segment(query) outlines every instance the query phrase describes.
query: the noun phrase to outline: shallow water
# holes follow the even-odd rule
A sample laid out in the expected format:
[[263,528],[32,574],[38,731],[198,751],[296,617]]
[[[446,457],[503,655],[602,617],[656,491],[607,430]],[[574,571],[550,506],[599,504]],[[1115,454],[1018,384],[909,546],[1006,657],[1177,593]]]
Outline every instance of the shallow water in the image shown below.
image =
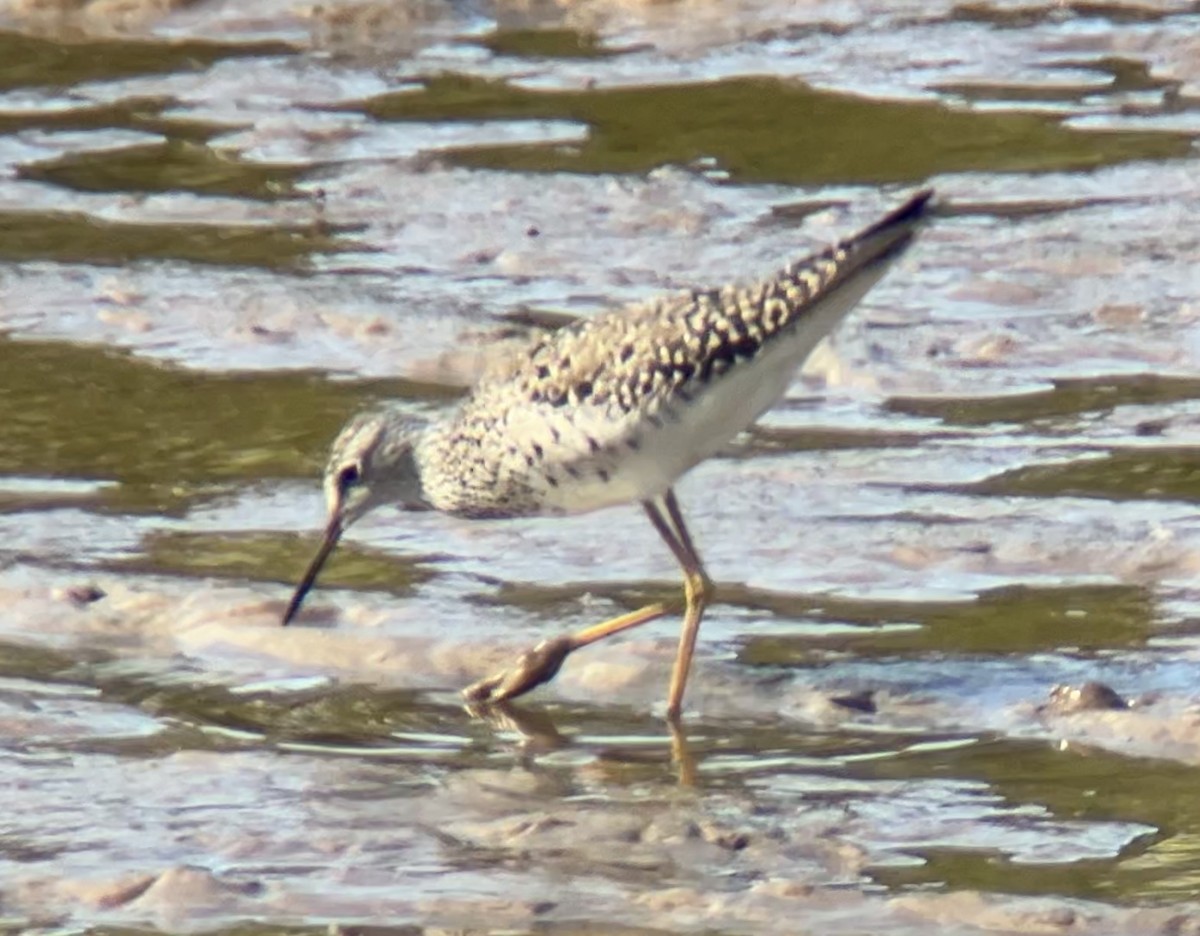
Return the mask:
[[[1200,718],[1198,714],[1200,497],[1200,227],[1200,17],[1193,4],[724,3],[416,4],[107,4],[12,0],[0,8],[0,783],[0,929],[6,932],[217,932],[762,933],[1189,932],[1200,926]],[[575,655],[555,682],[506,711],[466,711],[457,690],[538,639],[679,593],[677,569],[635,507],[566,520],[467,523],[429,514],[375,516],[353,530],[293,629],[277,619],[317,540],[325,447],[350,412],[384,398],[425,414],[451,404],[507,338],[661,290],[751,278],[861,225],[928,181],[942,196],[933,224],[760,425],[679,484],[680,499],[719,592],[704,629],[682,735],[661,721],[676,626],[671,619]]]

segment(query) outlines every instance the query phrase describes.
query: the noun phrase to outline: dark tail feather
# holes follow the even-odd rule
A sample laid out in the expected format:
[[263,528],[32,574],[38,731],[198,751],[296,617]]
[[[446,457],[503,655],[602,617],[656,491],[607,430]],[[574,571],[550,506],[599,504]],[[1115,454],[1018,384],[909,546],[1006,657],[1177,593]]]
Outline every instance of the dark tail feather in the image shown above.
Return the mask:
[[918,226],[925,218],[934,190],[927,188],[916,193],[904,203],[867,228],[842,242],[838,247],[853,253],[866,254],[869,258],[868,263],[886,259],[905,247]]

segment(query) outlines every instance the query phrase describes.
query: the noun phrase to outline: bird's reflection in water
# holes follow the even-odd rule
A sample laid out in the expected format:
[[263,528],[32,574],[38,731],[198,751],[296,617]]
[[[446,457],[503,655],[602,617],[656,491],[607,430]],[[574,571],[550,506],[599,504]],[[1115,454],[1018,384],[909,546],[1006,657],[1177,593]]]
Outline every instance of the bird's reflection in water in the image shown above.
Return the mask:
[[[538,758],[551,753],[570,748],[578,743],[559,729],[552,715],[544,709],[529,709],[506,702],[486,704],[467,703],[463,709],[473,718],[483,721],[496,731],[518,735],[517,750],[523,762],[530,764]],[[669,735],[669,756],[671,765],[679,785],[689,787],[696,786],[697,763],[682,725],[678,720],[668,719],[663,723]],[[643,751],[632,758],[627,750],[622,752],[622,760],[646,760]]]

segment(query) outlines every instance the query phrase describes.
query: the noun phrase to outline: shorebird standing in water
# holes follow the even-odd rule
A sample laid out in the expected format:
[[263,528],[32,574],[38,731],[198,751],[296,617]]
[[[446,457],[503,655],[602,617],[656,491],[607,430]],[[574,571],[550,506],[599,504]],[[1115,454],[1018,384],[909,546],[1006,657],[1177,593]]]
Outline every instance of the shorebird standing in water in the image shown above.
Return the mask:
[[[679,716],[699,626],[712,588],[671,487],[688,470],[718,451],[783,397],[798,368],[909,245],[934,193],[925,189],[867,229],[756,284],[684,292],[577,321],[535,341],[486,374],[456,410],[428,424],[390,409],[356,415],[336,438],[323,479],[329,517],[321,544],[285,610],[283,624],[290,623],[344,531],[367,512],[388,504],[439,511],[466,518],[504,518],[576,514],[638,501],[683,570],[686,607],[667,699],[668,718]],[[667,608],[657,603],[572,634],[548,639],[522,655],[511,668],[473,684],[463,693],[474,702],[497,702],[515,697],[553,678],[568,654],[594,641],[663,616]]]

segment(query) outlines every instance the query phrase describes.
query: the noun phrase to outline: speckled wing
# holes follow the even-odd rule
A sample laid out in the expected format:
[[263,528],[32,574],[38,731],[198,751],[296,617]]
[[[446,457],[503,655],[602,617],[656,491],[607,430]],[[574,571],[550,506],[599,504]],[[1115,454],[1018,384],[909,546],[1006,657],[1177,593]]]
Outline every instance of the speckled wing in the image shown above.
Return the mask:
[[569,325],[535,340],[501,366],[490,369],[460,410],[442,445],[476,450],[476,461],[490,466],[471,480],[471,498],[504,498],[512,512],[578,512],[663,493],[681,473],[722,447],[781,397],[804,359],[875,283],[910,242],[933,192],[924,190],[871,227],[756,284],[688,292],[621,309]]
[[655,401],[668,402],[678,390],[706,386],[737,365],[754,360],[775,338],[806,321],[818,322],[823,338],[883,274],[888,264],[907,246],[933,192],[925,190],[861,233],[787,267],[778,274],[751,286],[696,290],[617,310],[540,336],[521,355],[522,360],[499,370],[504,383],[518,382],[523,398],[555,407],[590,405],[622,413],[641,412]]

